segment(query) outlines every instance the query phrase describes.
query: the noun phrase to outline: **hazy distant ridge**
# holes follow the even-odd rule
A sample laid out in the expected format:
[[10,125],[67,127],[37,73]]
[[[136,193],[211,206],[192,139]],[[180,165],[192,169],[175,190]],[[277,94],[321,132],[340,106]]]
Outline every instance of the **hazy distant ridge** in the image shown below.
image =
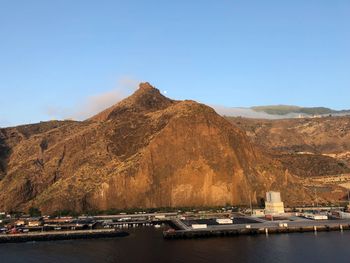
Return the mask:
[[261,106],[251,107],[254,111],[261,112],[263,112],[274,115],[285,115],[291,113],[295,113],[311,115],[318,115],[331,114],[346,113],[350,113],[350,110],[343,110],[339,111],[324,107],[302,107],[290,105],[271,105],[269,106]]
[[350,110],[334,110],[329,108],[323,107],[302,107],[291,105],[270,105],[266,106],[257,106],[248,108],[238,107],[229,107],[213,106],[219,114],[229,116],[239,116],[249,118],[275,119],[290,118],[295,118],[300,116],[305,117],[335,115],[337,116],[350,115]]

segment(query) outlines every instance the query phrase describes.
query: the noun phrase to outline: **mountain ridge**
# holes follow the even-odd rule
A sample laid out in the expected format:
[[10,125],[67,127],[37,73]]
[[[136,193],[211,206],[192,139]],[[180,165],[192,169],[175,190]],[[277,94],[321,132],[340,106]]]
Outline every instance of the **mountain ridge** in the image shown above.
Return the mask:
[[[45,213],[51,213],[62,210],[69,210],[79,212],[114,209],[198,206],[237,205],[247,204],[250,198],[257,203],[268,190],[281,190],[286,204],[298,203],[298,195],[302,193],[306,200],[312,200],[312,193],[308,187],[302,185],[302,180],[283,167],[282,163],[258,146],[251,142],[245,131],[230,123],[208,106],[190,100],[176,101],[166,98],[155,88],[148,83],[141,83],[139,88],[134,94],[103,112],[85,121],[77,122],[71,121],[42,123],[9,128],[0,130],[0,147],[8,149],[7,153],[0,156],[2,170],[0,178],[0,210],[11,211],[27,210],[31,207],[37,207]],[[329,187],[331,198],[342,195],[338,188]]]

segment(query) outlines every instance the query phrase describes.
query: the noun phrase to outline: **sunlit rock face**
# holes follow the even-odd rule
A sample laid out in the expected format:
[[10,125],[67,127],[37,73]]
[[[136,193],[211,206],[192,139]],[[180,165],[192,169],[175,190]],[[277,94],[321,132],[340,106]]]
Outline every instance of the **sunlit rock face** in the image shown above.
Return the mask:
[[300,183],[300,179],[284,169],[280,162],[263,153],[258,147],[252,144],[244,132],[220,116],[211,108],[193,101],[176,101],[166,98],[155,88],[148,83],[141,83],[139,89],[131,96],[91,118],[83,122],[67,121],[56,121],[4,129],[0,129],[0,210],[13,211],[22,211],[36,206],[46,213],[63,210],[83,211],[131,208],[206,206],[248,204],[251,197],[254,203],[264,197],[267,190],[281,190],[284,201],[293,203],[301,192],[306,200],[309,196]]

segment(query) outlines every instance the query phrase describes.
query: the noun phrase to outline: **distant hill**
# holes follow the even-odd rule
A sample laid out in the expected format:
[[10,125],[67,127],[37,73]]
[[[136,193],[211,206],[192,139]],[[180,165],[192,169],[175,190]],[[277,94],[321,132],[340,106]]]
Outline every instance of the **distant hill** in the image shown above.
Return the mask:
[[291,105],[271,105],[267,106],[261,106],[251,107],[252,110],[259,112],[264,112],[268,114],[275,115],[286,115],[292,113],[304,114],[309,115],[320,115],[335,114],[350,113],[350,111],[349,110],[345,110],[339,111],[324,107],[302,107]]
[[211,105],[220,115],[232,117],[240,117],[258,119],[288,119],[292,118],[305,117],[305,118],[319,116],[326,117],[330,115],[335,116],[341,116],[350,115],[350,110],[336,110],[324,107],[302,107],[291,105],[272,105],[266,106],[244,107],[228,107],[215,105]]

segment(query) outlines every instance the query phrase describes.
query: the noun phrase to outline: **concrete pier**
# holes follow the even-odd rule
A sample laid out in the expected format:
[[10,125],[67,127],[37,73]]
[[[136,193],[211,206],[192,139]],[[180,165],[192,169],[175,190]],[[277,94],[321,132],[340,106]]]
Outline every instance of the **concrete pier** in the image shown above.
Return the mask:
[[42,241],[65,240],[82,239],[98,238],[117,237],[123,237],[129,235],[126,231],[120,231],[113,229],[102,229],[100,230],[86,230],[64,231],[40,232],[36,232],[17,234],[4,234],[0,235],[0,243],[14,243],[21,242]]
[[[350,230],[350,220],[324,220],[322,221],[291,222],[289,222],[282,226],[277,222],[256,223],[248,226],[245,224],[214,226],[209,226],[205,229],[194,229],[190,228],[182,229],[173,229],[163,232],[163,236],[165,239],[198,238],[219,237],[226,236],[249,235],[255,235],[262,234],[267,235],[271,234],[290,233],[316,232],[333,231],[341,231]],[[178,226],[181,224],[175,224]]]

